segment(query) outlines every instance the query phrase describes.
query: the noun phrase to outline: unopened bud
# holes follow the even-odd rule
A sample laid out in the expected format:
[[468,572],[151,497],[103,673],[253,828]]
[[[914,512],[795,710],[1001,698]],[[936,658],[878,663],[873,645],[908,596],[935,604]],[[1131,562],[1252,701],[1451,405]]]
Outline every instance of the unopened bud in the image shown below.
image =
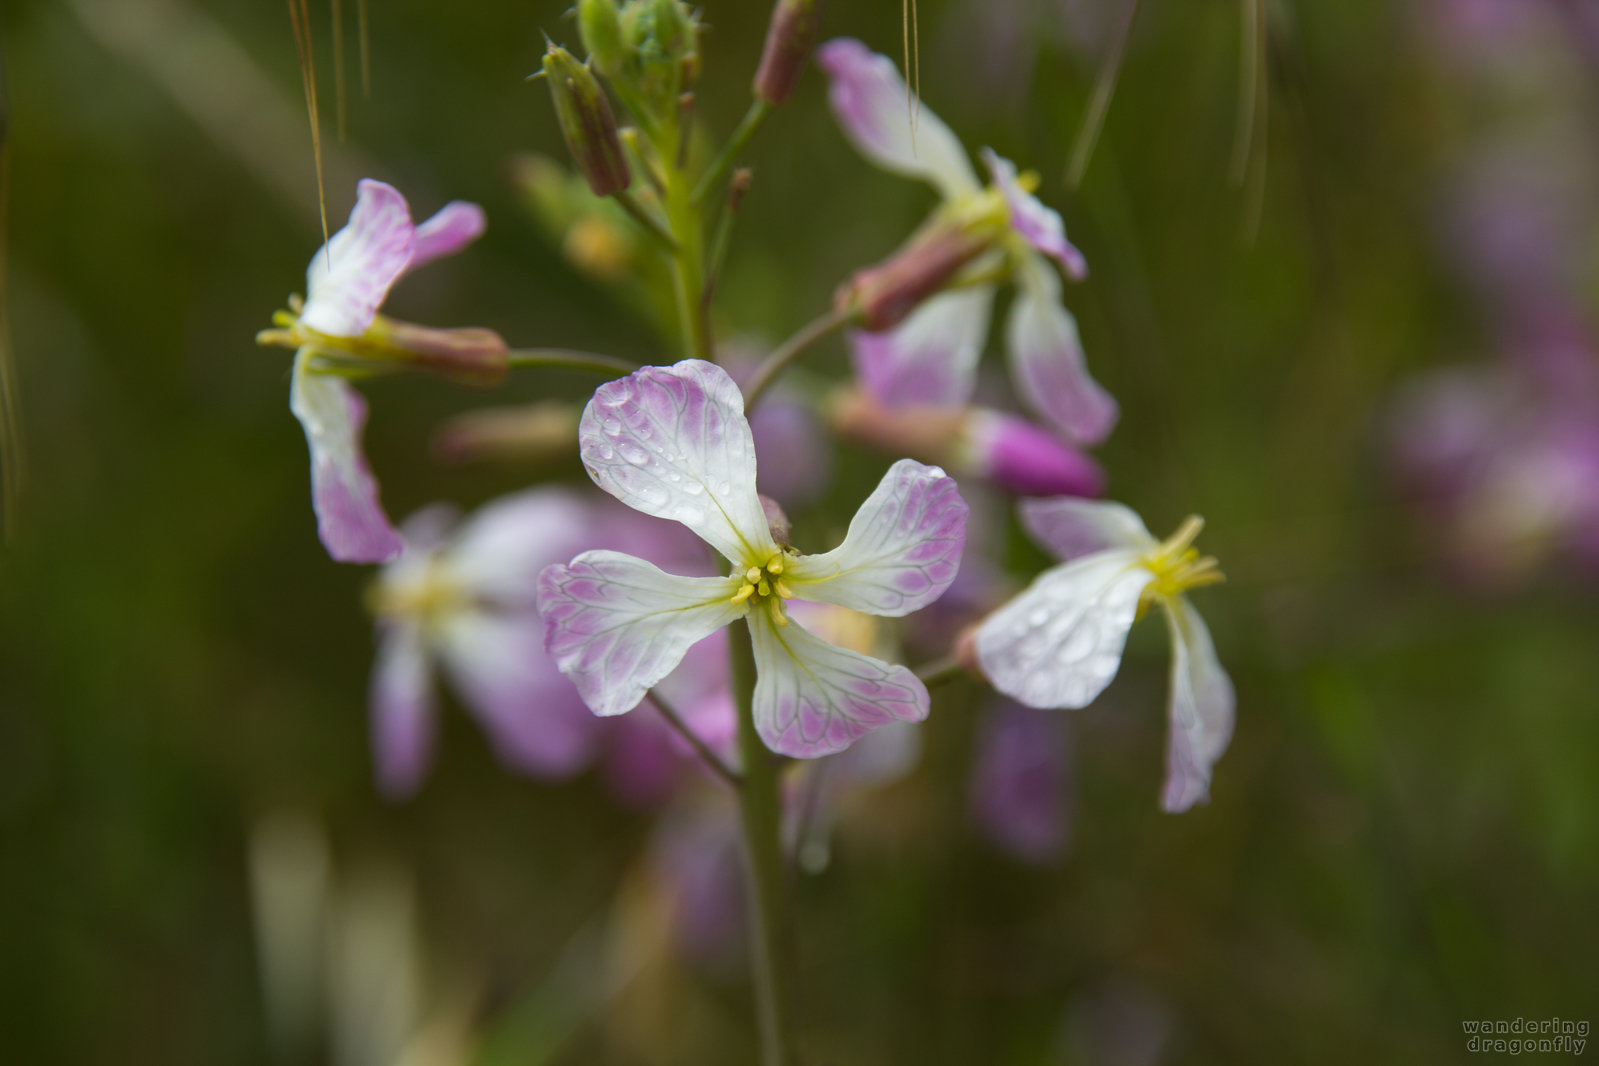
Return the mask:
[[609,196],[626,190],[631,182],[631,174],[617,132],[616,122],[608,99],[594,74],[563,48],[551,45],[544,58],[543,68],[549,82],[559,125],[574,160],[596,196]]
[[614,79],[622,74],[626,58],[620,16],[615,0],[578,0],[577,17],[580,35],[589,61],[601,74]]
[[1094,460],[1042,428],[1018,416],[993,410],[973,409],[964,421],[962,445],[966,461],[956,464],[1012,492],[1028,496],[1069,496],[1096,497],[1104,491],[1104,472]]
[[771,105],[780,105],[790,97],[809,58],[819,32],[826,0],[778,0],[773,10],[760,63],[753,84],[754,95]]
[[679,93],[697,79],[699,62],[697,51],[698,25],[691,10],[680,0],[637,0],[622,11],[621,18],[623,44],[636,59],[635,92],[661,116],[669,115]]
[[361,341],[411,368],[423,370],[463,384],[485,387],[497,386],[509,371],[508,348],[503,339],[493,330],[482,328],[437,329],[378,316]]
[[576,449],[579,410],[569,403],[554,400],[520,407],[479,409],[451,419],[440,428],[433,440],[433,454],[442,462],[457,464],[488,460],[513,460],[544,461],[565,456]]
[[966,266],[992,246],[991,238],[961,225],[937,222],[917,233],[897,252],[883,263],[857,272],[835,294],[835,304],[840,308],[855,308],[865,329],[875,332],[892,328],[904,320],[923,300],[939,291]]

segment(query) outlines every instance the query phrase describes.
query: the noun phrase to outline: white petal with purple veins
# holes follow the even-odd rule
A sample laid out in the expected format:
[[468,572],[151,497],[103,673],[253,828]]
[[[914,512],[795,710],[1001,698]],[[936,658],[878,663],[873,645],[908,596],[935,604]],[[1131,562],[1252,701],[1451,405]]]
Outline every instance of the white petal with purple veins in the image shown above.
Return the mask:
[[380,789],[391,798],[402,798],[414,792],[430,761],[434,737],[434,704],[430,666],[421,626],[412,622],[396,622],[379,628],[379,646],[370,686],[370,716],[376,768]]
[[366,419],[366,404],[358,392],[342,378],[309,369],[310,354],[304,350],[297,356],[291,382],[290,409],[303,426],[310,451],[313,500],[321,540],[332,557],[337,561],[371,563],[389,561],[401,552],[405,544],[388,519],[378,499],[378,487],[362,452],[361,439]]
[[668,675],[692,645],[740,615],[746,608],[730,601],[739,583],[733,578],[696,578],[671,575],[636,557],[608,551],[591,551],[578,556],[569,566],[548,566],[541,575],[538,608],[544,620],[546,646],[560,671],[573,681],[590,709],[602,716],[621,714],[636,706],[648,690]]
[[1022,500],[1017,509],[1022,523],[1034,541],[1064,562],[1107,549],[1119,548],[1156,549],[1158,542],[1134,511],[1122,504],[1068,497]]
[[909,177],[930,181],[948,200],[979,190],[979,183],[965,151],[949,128],[936,115],[911,97],[893,61],[854,39],[842,38],[827,42],[816,51],[817,61],[829,78],[829,100],[841,127],[860,152],[880,168]]
[[531,609],[503,615],[468,610],[454,614],[437,635],[441,656],[464,703],[484,727],[501,759],[523,771],[541,777],[565,777],[580,771],[592,761],[600,738],[599,720],[589,712],[572,683],[560,673],[544,648],[544,622]]
[[1184,596],[1176,596],[1168,603],[1167,615],[1173,648],[1170,683],[1170,715],[1166,780],[1161,801],[1165,811],[1180,812],[1208,799],[1212,768],[1231,740],[1235,710],[1235,692],[1229,676],[1219,662],[1208,628]]
[[765,611],[752,611],[748,617],[758,675],[752,708],[758,732],[765,744],[775,752],[799,758],[814,758],[837,753],[872,730],[894,721],[922,721],[928,716],[929,700],[926,689],[910,670],[834,646],[810,634],[796,622],[777,627]]
[[1011,226],[1022,238],[1039,251],[1057,261],[1068,277],[1079,281],[1089,273],[1086,260],[1080,251],[1067,240],[1063,221],[1059,213],[1045,205],[1020,184],[1015,164],[987,148],[983,148],[981,155],[1009,208]]
[[852,331],[849,336],[855,373],[870,394],[888,407],[919,405],[959,406],[968,402],[974,389],[976,369],[989,326],[993,292],[992,286],[974,286],[945,292],[925,302],[899,326],[882,332]]
[[1013,376],[1024,401],[1078,444],[1093,444],[1102,441],[1114,426],[1120,411],[1115,401],[1087,372],[1075,320],[1059,302],[1059,282],[1039,261],[1011,307],[1008,324],[1008,344]]
[[1040,708],[1079,708],[1091,703],[1116,675],[1141,593],[1156,575],[1140,564],[1141,551],[1127,549],[1097,553],[1046,571],[1026,590],[981,622],[976,635],[977,654],[984,673],[998,691],[1028,706]]
[[625,504],[644,513],[681,522],[737,565],[758,565],[776,553],[756,491],[756,463],[753,440],[738,387],[721,367],[699,360],[687,360],[670,367],[648,367],[599,388],[585,410],[579,428],[580,455],[594,482]]
[[799,599],[819,601],[872,614],[897,617],[916,611],[937,599],[954,579],[959,567],[969,510],[955,483],[942,469],[904,458],[893,465],[855,515],[842,544],[828,553],[792,559],[782,578]]
[[486,215],[479,205],[464,201],[452,201],[415,228],[415,244],[405,271],[413,270],[435,259],[455,254],[482,235],[486,228]]
[[357,201],[348,221],[313,258],[307,270],[307,300],[299,319],[305,326],[332,336],[360,336],[370,325],[393,283],[403,274],[414,254],[416,235],[405,199],[395,188],[370,178],[359,182]]

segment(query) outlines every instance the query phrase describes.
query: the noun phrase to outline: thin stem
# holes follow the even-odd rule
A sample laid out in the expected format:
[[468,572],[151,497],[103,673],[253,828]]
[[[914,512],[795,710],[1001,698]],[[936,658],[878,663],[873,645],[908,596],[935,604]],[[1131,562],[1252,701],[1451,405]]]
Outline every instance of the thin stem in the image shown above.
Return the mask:
[[965,667],[953,656],[946,656],[931,661],[916,668],[913,672],[929,689],[957,679],[965,673]]
[[764,393],[793,361],[815,342],[853,322],[859,312],[851,307],[840,307],[825,313],[803,327],[787,341],[768,355],[759,366],[745,391],[745,413],[750,412]]
[[614,200],[654,238],[660,242],[668,253],[675,254],[679,251],[679,244],[668,231],[630,192],[624,190],[613,195]]
[[693,203],[700,204],[727,175],[770,110],[770,105],[760,98],[756,98],[729,139],[695,187],[692,197]]
[[1139,0],[1126,0],[1122,19],[1117,27],[1105,53],[1085,118],[1072,153],[1067,176],[1068,185],[1074,190],[1079,187],[1096,144],[1116,86],[1126,46],[1139,5]]
[[752,953],[762,1066],[797,1066],[798,1060],[791,1015],[792,930],[788,922],[786,883],[780,833],[780,807],[776,766],[755,727],[752,705],[756,671],[748,625],[736,623],[729,628],[733,686],[738,708],[738,734],[744,781],[738,793],[753,922]]
[[614,357],[576,350],[539,348],[535,349],[513,349],[507,353],[509,366],[513,368],[550,368],[580,370],[596,373],[612,377],[625,376],[638,368],[636,364]]
[[742,785],[743,777],[724,762],[689,725],[675,709],[655,690],[651,690],[648,697],[666,722],[685,739],[708,768],[732,787],[737,788]]

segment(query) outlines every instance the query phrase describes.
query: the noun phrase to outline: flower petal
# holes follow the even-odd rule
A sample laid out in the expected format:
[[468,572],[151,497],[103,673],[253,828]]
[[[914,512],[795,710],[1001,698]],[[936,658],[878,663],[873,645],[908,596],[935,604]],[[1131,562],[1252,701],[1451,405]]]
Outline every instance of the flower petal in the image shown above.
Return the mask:
[[431,672],[421,627],[411,622],[385,624],[379,628],[379,646],[370,684],[370,715],[376,771],[381,791],[391,799],[400,799],[414,793],[429,764],[434,741],[434,703]]
[[599,388],[585,410],[579,428],[580,456],[597,485],[637,511],[681,522],[738,566],[759,565],[776,553],[756,491],[756,463],[753,440],[738,387],[721,367],[699,360],[687,360],[670,367],[647,367]]
[[313,258],[307,270],[307,301],[299,319],[307,327],[332,336],[359,336],[371,325],[378,309],[394,282],[403,274],[414,253],[416,237],[406,201],[394,187],[370,178],[359,182],[357,201],[348,221]]
[[936,600],[956,577],[965,540],[965,527],[969,510],[954,481],[942,469],[907,459],[897,460],[854,516],[842,544],[828,553],[795,558],[788,563],[783,580],[799,599],[814,600],[877,615],[899,617],[917,610]]
[[984,620],[976,633],[977,654],[984,673],[998,691],[1032,708],[1080,708],[1093,701],[1115,676],[1142,591],[1155,578],[1152,572],[1138,564],[1142,553],[1129,549],[1100,552],[1051,569],[1039,576],[1030,587]]
[[309,353],[303,350],[296,358],[291,384],[290,408],[304,429],[310,451],[313,500],[320,538],[333,559],[343,562],[377,563],[394,558],[403,550],[404,542],[390,523],[379,502],[378,487],[361,449],[361,438],[367,415],[365,400],[344,379],[312,370],[308,365]]
[[814,758],[837,753],[871,730],[894,721],[922,721],[927,717],[930,701],[925,687],[910,670],[834,646],[818,638],[793,621],[779,628],[765,611],[752,611],[748,617],[758,674],[752,709],[760,737],[772,751],[798,758]]
[[545,622],[545,644],[560,671],[573,681],[584,701],[596,715],[611,716],[633,709],[650,689],[670,673],[692,645],[740,615],[746,608],[730,601],[737,583],[728,578],[674,576],[638,558],[611,551],[591,551],[578,556],[571,564],[550,566],[541,573],[538,609]]
[[1016,165],[985,146],[981,155],[1009,208],[1011,226],[1022,238],[1039,251],[1057,261],[1067,276],[1073,280],[1081,280],[1089,274],[1086,260],[1080,251],[1067,240],[1063,221],[1059,213],[1045,205],[1019,183]]
[[589,712],[572,683],[560,674],[544,647],[544,621],[532,610],[502,614],[471,610],[456,612],[438,633],[442,658],[464,703],[484,727],[501,759],[519,770],[543,778],[561,778],[580,772],[594,759],[600,738],[600,721]]
[[1159,543],[1134,511],[1122,504],[1069,497],[1024,500],[1018,506],[1018,512],[1023,526],[1035,542],[1064,562],[1107,549],[1119,548],[1154,549]]
[[1010,311],[1007,333],[1012,372],[1024,401],[1077,443],[1094,444],[1104,440],[1118,419],[1119,409],[1114,399],[1092,379],[1086,368],[1075,320],[1058,301],[1059,281],[1039,264],[1039,269],[1031,271],[1032,283],[1024,285]]
[[848,334],[855,373],[869,393],[889,408],[921,404],[956,407],[969,401],[975,384],[976,368],[988,330],[993,291],[990,285],[951,290],[925,302],[897,327],[882,332],[852,331]]
[[1185,811],[1195,804],[1208,801],[1212,767],[1230,743],[1235,715],[1235,692],[1229,676],[1219,662],[1207,626],[1185,597],[1176,595],[1168,604],[1167,616],[1173,647],[1170,684],[1170,717],[1166,779],[1162,796],[1163,809],[1175,813]]
[[1068,792],[1071,770],[1066,717],[1053,711],[1028,708],[1005,699],[987,712],[980,731],[972,784],[972,811],[981,829],[998,847],[1019,860],[1041,866],[1058,858],[1065,847],[1070,825]]
[[842,38],[827,42],[817,50],[817,61],[829,78],[829,102],[847,137],[868,160],[881,168],[900,175],[930,181],[947,200],[978,191],[980,185],[966,153],[950,129],[926,107],[914,103],[893,61],[854,39]]
[[[520,607],[532,610],[536,601],[540,571],[550,564],[567,561],[603,536],[590,506],[574,492],[559,488],[541,487],[501,497],[479,508],[457,531],[449,552],[449,576],[475,596],[500,608]],[[648,521],[619,510],[631,520]],[[536,645],[542,658],[542,636]]]
[[482,235],[486,228],[486,214],[478,204],[462,201],[452,201],[415,228],[415,240],[412,254],[405,268],[407,272],[435,259],[455,254]]

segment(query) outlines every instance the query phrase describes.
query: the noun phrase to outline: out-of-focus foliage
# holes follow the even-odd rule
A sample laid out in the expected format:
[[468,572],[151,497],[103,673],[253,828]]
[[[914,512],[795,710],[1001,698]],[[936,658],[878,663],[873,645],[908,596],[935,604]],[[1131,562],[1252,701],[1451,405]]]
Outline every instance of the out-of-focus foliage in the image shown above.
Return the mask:
[[[1594,575],[1558,563],[1491,590],[1458,579],[1391,475],[1384,423],[1397,385],[1420,369],[1491,358],[1499,340],[1446,232],[1450,192],[1485,128],[1533,128],[1548,103],[1524,78],[1472,79],[1436,3],[1270,2],[1269,136],[1256,135],[1264,183],[1231,183],[1240,4],[1144,2],[1098,150],[1077,195],[1062,180],[1113,6],[1092,0],[920,1],[921,90],[961,136],[1037,167],[1094,274],[1069,293],[1096,376],[1122,401],[1124,424],[1101,452],[1112,491],[1164,531],[1195,510],[1230,580],[1202,604],[1239,691],[1239,728],[1206,807],[1176,818],[1158,812],[1166,652],[1155,626],[1140,627],[1121,677],[1095,707],[1073,715],[1070,851],[1042,869],[1008,859],[976,831],[967,794],[985,694],[965,681],[936,693],[921,763],[907,780],[840,803],[828,867],[798,882],[804,1025],[817,1063],[1459,1062],[1464,1018],[1585,1017],[1599,1004],[1599,773],[1599,626]],[[486,1063],[747,1062],[751,1037],[736,958],[711,966],[668,948],[648,816],[620,805],[595,776],[555,787],[508,776],[460,713],[447,714],[439,766],[416,801],[389,807],[373,788],[364,709],[373,638],[360,598],[367,572],[330,563],[314,537],[301,435],[285,406],[287,360],[251,343],[320,242],[312,164],[286,10],[240,0],[31,0],[4,10],[12,217],[6,276],[28,454],[27,483],[0,573],[0,1061],[73,1066],[274,1062],[252,925],[251,847],[327,873],[348,909],[353,967],[416,923],[418,1003]],[[402,318],[495,328],[516,345],[567,345],[665,362],[652,325],[565,261],[513,179],[517,155],[560,145],[545,90],[524,84],[550,35],[575,40],[558,3],[371,3],[372,97],[361,98],[350,22],[348,142],[335,143],[327,5],[314,1],[332,219],[342,219],[361,173],[395,181],[422,215],[457,196],[486,205],[489,233],[470,253],[404,284],[391,304]],[[719,296],[724,332],[781,337],[824,308],[837,281],[896,246],[931,198],[865,166],[834,127],[814,71],[752,144],[754,176]],[[395,517],[440,498],[468,506],[545,476],[581,480],[576,462],[442,468],[427,443],[441,420],[475,406],[581,395],[592,379],[527,372],[490,397],[416,378],[376,382],[368,442]],[[708,0],[700,113],[724,133],[745,109],[767,7]],[[1599,62],[1575,29],[1554,30],[1506,61],[1568,71],[1562,104],[1590,134],[1599,120]],[[898,52],[899,4],[834,4],[826,28]],[[840,461],[826,516],[846,517],[887,463]],[[381,1041],[346,1036],[339,1057],[284,1049],[282,1061],[376,1063]],[[1580,286],[1590,317],[1599,288],[1590,246]],[[809,361],[818,374],[844,372],[836,342]],[[1592,136],[1559,165],[1592,173]],[[1044,561],[1017,539],[1019,569]]]

